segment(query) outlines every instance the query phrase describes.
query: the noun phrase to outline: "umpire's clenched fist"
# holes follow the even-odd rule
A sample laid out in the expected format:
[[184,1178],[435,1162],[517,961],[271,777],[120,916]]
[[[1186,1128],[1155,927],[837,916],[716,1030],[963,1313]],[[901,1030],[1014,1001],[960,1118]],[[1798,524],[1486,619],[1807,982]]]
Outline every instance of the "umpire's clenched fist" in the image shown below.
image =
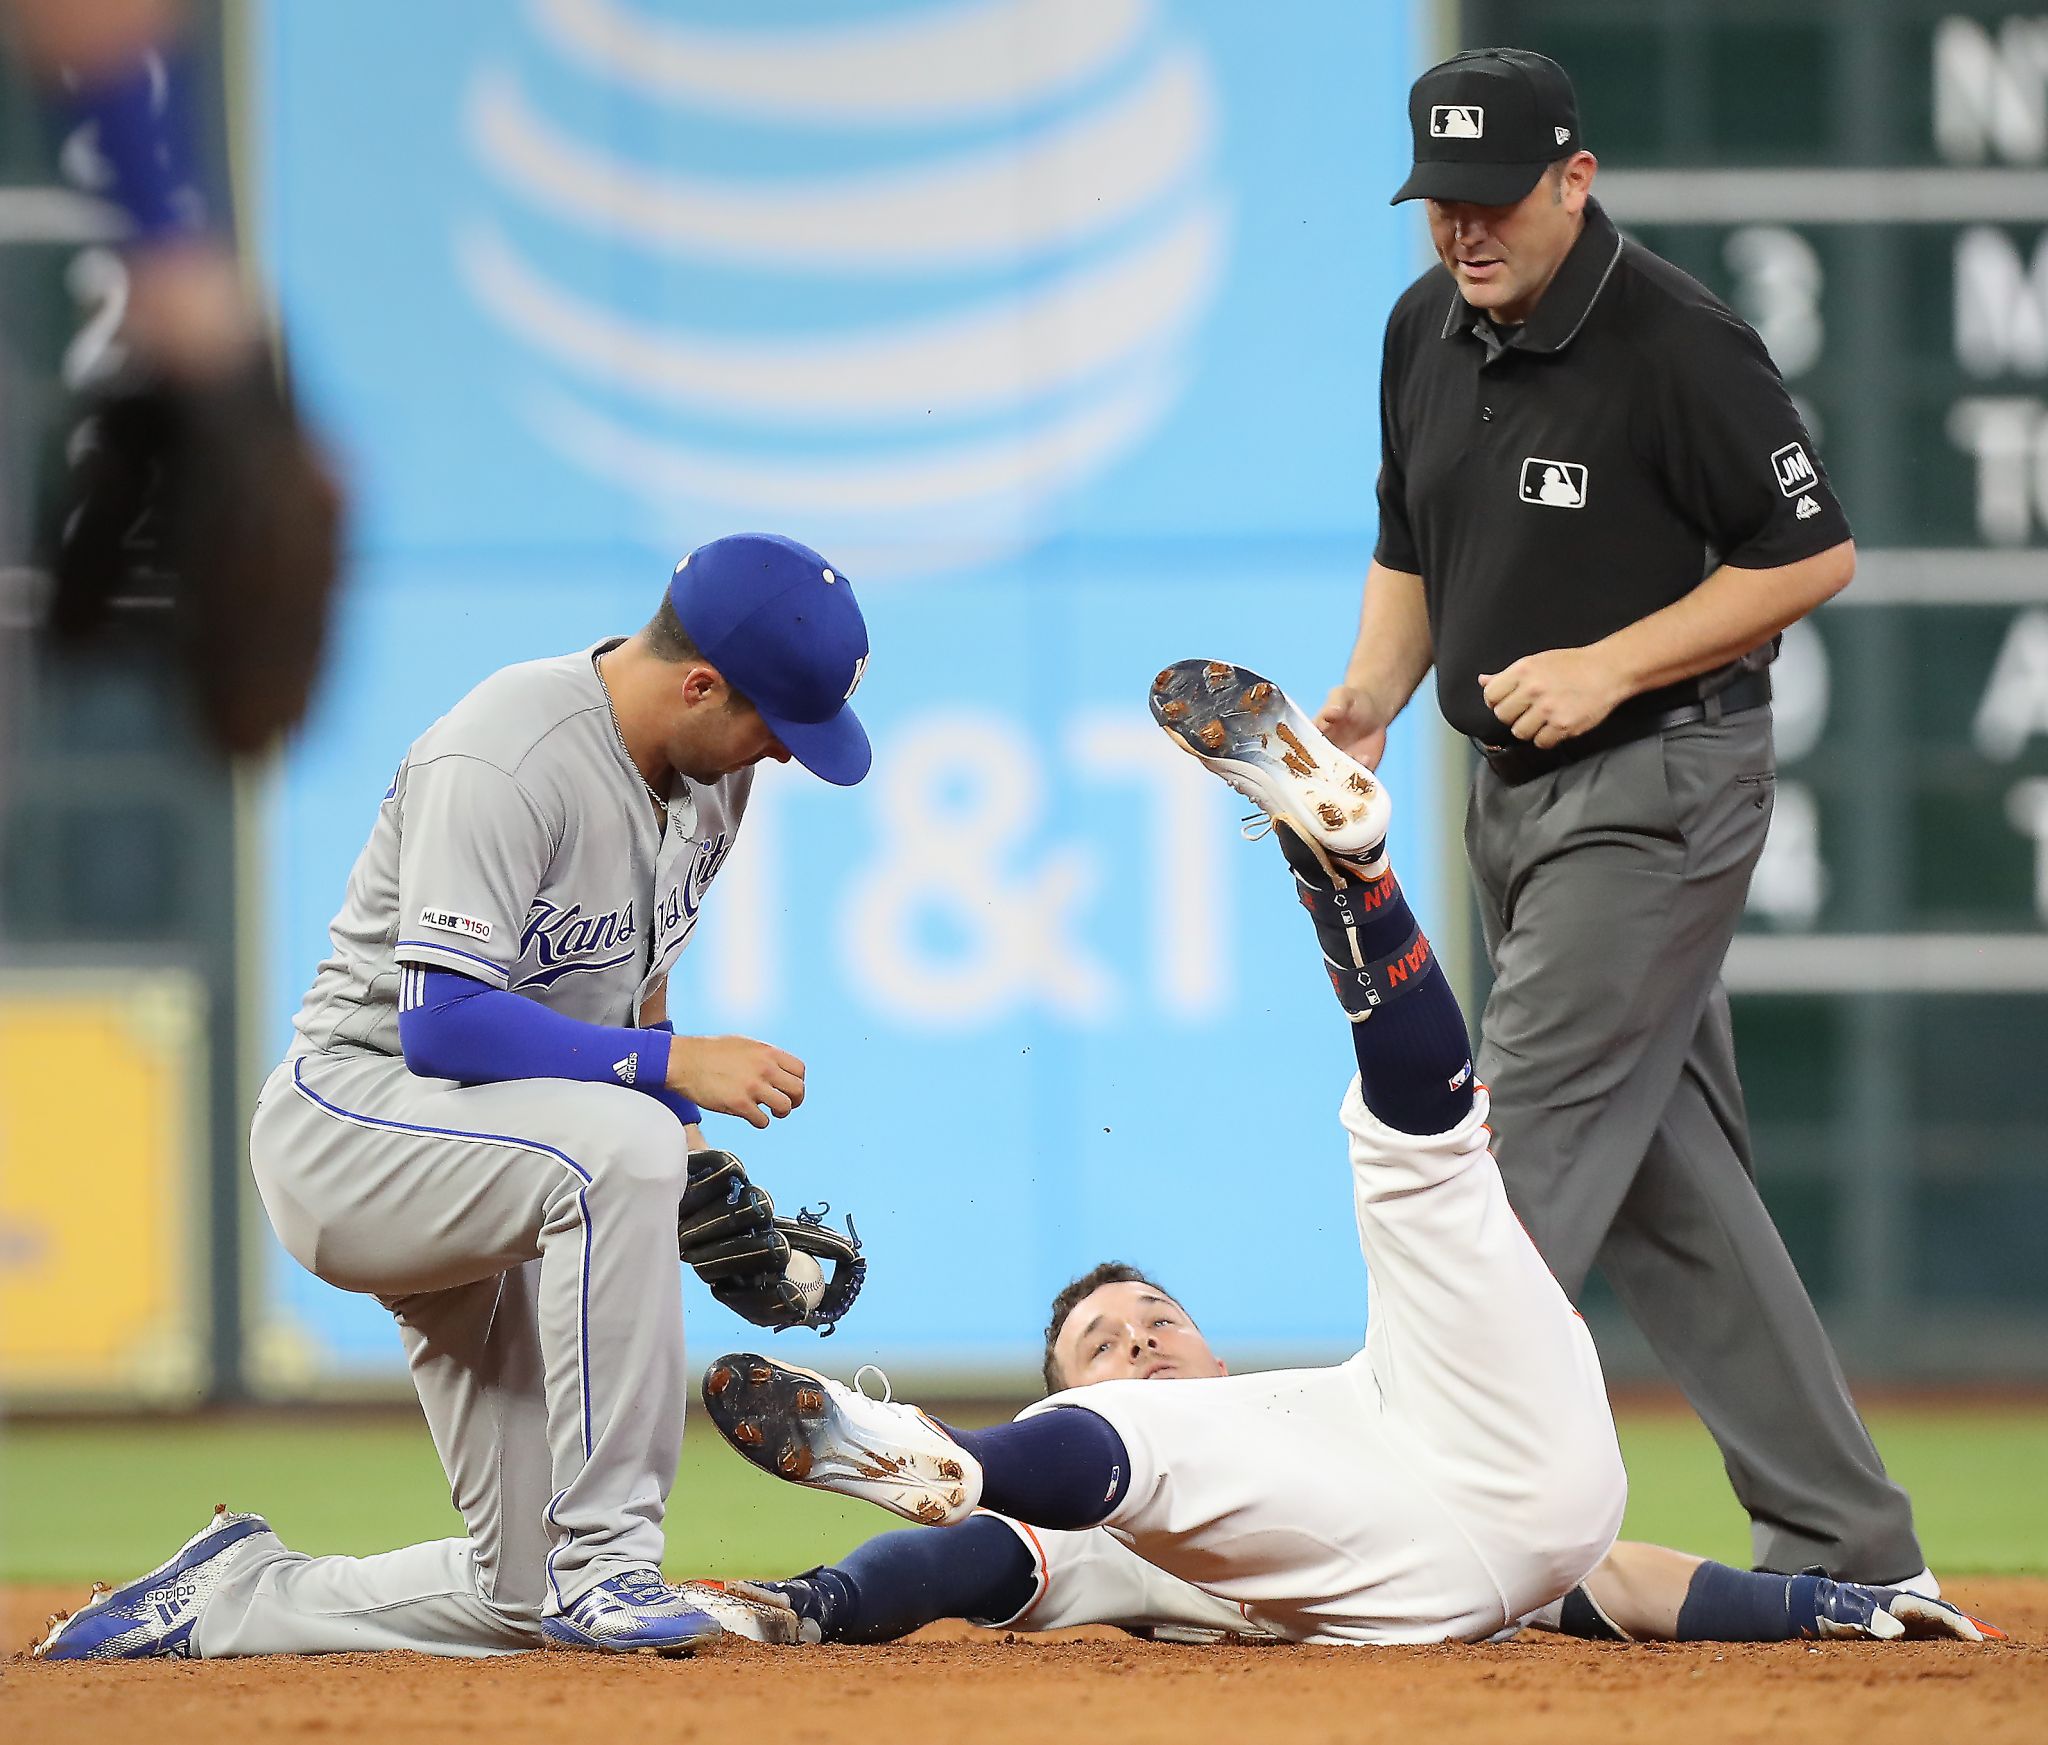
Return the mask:
[[1518,659],[1498,674],[1479,674],[1485,703],[1518,739],[1547,750],[1600,724],[1630,693],[1629,685],[1597,645],[1546,651]]
[[803,1101],[805,1074],[803,1061],[781,1049],[760,1041],[737,1036],[677,1037],[671,1047],[666,1085],[710,1111],[741,1116],[759,1129],[768,1127],[771,1117],[785,1117]]

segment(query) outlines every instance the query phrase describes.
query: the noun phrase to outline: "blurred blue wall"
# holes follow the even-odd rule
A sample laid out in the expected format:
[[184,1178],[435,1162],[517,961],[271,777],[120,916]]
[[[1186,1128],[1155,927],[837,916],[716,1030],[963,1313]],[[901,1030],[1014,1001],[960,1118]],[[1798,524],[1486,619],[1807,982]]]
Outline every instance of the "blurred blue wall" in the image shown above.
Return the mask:
[[[682,550],[742,526],[787,531],[823,549],[860,587],[876,650],[859,699],[878,746],[874,777],[850,794],[770,771],[671,999],[686,1026],[768,1036],[808,1061],[810,1100],[770,1134],[714,1123],[782,1202],[852,1209],[875,1262],[867,1295],[831,1355],[977,1373],[1031,1365],[1047,1298],[1069,1275],[1111,1254],[1155,1268],[1229,1351],[1337,1356],[1358,1342],[1364,1298],[1335,1109],[1350,1067],[1347,1038],[1273,850],[1237,842],[1235,799],[1162,741],[1143,707],[1153,669],[1184,654],[1236,658],[1316,701],[1342,667],[1374,531],[1377,348],[1385,309],[1415,269],[1419,238],[1385,197],[1405,165],[1404,92],[1419,57],[1409,3],[1300,0],[1280,9],[1220,0],[786,0],[353,2],[268,8],[257,79],[267,132],[262,236],[311,404],[342,450],[357,501],[355,575],[316,718],[287,761],[271,815],[269,986],[278,1049],[390,772],[416,733],[491,669],[637,627]],[[276,1382],[398,1372],[397,1343],[377,1305],[320,1287],[271,1249],[256,1364]],[[1412,722],[1389,753],[1404,878],[1430,925],[1444,906],[1433,779]],[[698,1294],[691,1315],[699,1355],[723,1346],[738,1325]]]

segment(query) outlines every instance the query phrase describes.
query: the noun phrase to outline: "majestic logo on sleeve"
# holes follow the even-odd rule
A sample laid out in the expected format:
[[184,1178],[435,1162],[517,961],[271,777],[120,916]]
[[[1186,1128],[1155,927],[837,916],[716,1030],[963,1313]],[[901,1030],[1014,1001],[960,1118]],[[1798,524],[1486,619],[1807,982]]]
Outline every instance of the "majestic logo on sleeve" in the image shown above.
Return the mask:
[[1587,468],[1582,464],[1529,456],[1522,464],[1519,492],[1520,501],[1528,504],[1566,508],[1580,508],[1585,505],[1588,480]]
[[1815,487],[1817,480],[1816,470],[1800,443],[1793,442],[1775,451],[1770,458],[1781,493],[1788,498],[1797,497]]
[[551,986],[569,975],[602,971],[638,962],[633,904],[602,913],[586,913],[578,903],[564,907],[537,898],[525,919],[520,941],[521,960],[532,958],[536,966],[515,984],[522,988]]

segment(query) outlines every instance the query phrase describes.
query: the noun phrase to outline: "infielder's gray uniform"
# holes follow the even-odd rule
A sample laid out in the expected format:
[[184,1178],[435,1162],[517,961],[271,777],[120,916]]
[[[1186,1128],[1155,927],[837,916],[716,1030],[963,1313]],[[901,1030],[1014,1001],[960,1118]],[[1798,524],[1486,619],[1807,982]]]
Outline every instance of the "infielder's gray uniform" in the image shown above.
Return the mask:
[[598,649],[512,667],[486,680],[414,744],[385,799],[331,931],[333,947],[296,1019],[297,1042],[266,1084],[251,1133],[252,1160],[264,1204],[286,1249],[327,1283],[379,1296],[397,1316],[414,1380],[468,1536],[367,1558],[304,1558],[276,1543],[237,1565],[197,1627],[200,1655],[410,1648],[460,1655],[536,1647],[540,1613],[627,1567],[661,1562],[665,1504],[680,1452],[686,1384],[675,1217],[686,1174],[685,1133],[675,1113],[637,1088],[634,1052],[613,1063],[617,1086],[546,1078],[469,1086],[413,1075],[399,1053],[400,1000],[425,969],[450,968],[587,1022],[629,1026],[693,932],[705,894],[732,844],[752,781],[750,768],[710,784],[675,783],[665,833],[616,729],[592,661]]

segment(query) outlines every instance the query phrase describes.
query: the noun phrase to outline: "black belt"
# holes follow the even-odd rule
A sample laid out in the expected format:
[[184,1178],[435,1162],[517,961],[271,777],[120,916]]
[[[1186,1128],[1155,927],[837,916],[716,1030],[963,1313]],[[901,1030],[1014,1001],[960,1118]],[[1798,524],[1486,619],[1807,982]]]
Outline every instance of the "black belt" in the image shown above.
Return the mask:
[[1518,785],[1593,754],[1689,724],[1717,720],[1766,706],[1772,695],[1768,670],[1749,671],[1710,695],[1672,704],[1667,691],[1631,700],[1590,731],[1545,750],[1519,741],[1503,747],[1472,741],[1496,776],[1508,785]]

